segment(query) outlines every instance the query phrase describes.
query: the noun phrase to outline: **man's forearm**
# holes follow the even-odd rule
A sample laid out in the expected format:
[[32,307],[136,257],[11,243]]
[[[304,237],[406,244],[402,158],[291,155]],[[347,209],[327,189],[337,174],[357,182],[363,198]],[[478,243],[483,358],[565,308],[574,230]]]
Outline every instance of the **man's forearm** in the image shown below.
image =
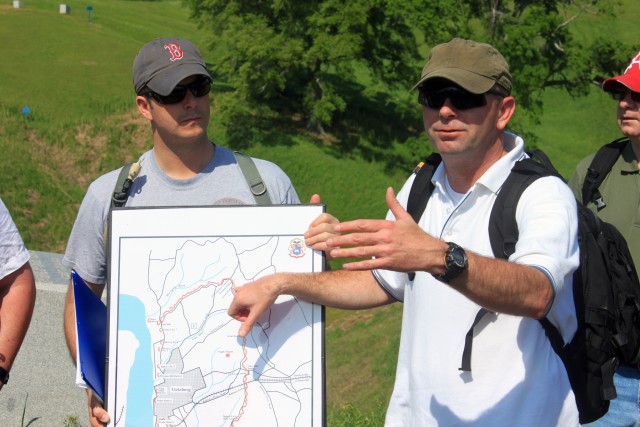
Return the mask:
[[554,290],[546,275],[536,268],[503,260],[484,257],[467,251],[469,262],[468,271],[452,281],[451,286],[475,302],[489,310],[502,313],[538,319],[544,317],[553,299]]
[[339,270],[317,274],[315,273],[293,274],[285,273],[277,276],[278,295],[291,295],[304,300],[331,307],[343,309],[365,309],[384,305],[395,301],[378,284],[370,271],[348,271]]
[[357,309],[370,308],[390,303],[396,301],[378,285],[370,271],[336,271],[320,273],[282,273],[266,276],[255,281],[235,289],[235,295],[228,311],[229,315],[242,323],[238,335],[245,338],[255,323],[265,311],[269,309],[280,295],[290,295],[314,303],[337,308],[350,309]]

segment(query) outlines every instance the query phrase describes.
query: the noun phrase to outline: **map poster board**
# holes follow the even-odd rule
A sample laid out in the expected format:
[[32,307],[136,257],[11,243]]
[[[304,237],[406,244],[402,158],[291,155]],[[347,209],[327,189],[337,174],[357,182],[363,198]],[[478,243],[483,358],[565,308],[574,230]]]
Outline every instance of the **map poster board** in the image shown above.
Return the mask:
[[245,340],[237,336],[240,324],[226,314],[235,289],[262,276],[277,272],[317,272],[324,268],[323,254],[305,246],[303,236],[309,225],[324,209],[324,205],[280,205],[276,206],[231,206],[113,209],[110,221],[110,258],[108,307],[109,319],[106,406],[111,418],[111,426],[150,426],[321,427],[325,424],[323,307],[282,295],[259,321]]

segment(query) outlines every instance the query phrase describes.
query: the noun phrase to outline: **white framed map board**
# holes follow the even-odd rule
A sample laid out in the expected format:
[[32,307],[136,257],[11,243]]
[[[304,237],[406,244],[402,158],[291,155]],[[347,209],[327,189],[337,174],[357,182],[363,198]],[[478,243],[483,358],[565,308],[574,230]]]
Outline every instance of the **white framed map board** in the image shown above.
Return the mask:
[[111,426],[152,426],[319,427],[325,425],[324,339],[324,307],[282,295],[244,340],[237,336],[240,323],[228,316],[227,311],[236,287],[275,272],[318,272],[324,269],[323,254],[305,246],[303,235],[312,220],[324,211],[324,205],[276,205],[272,206],[226,206],[113,209],[110,220],[109,244],[108,332],[105,405],[111,418]]

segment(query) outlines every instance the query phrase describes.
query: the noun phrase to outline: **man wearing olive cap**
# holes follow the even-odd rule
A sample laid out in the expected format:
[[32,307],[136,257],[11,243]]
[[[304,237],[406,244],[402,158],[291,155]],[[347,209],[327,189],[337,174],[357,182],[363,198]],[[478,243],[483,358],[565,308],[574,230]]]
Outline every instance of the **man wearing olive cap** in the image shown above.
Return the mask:
[[[557,177],[539,178],[525,190],[517,206],[516,217],[520,234],[515,251],[508,261],[494,259],[488,235],[489,214],[499,191],[516,161],[525,157],[523,139],[505,130],[515,108],[511,75],[504,57],[490,45],[459,39],[433,47],[416,87],[426,133],[443,160],[431,179],[435,187],[425,211],[417,224],[405,209],[415,174],[410,177],[396,197],[389,187],[385,198],[390,209],[386,220],[360,220],[341,222],[327,214],[315,221],[306,235],[308,245],[325,245],[333,257],[366,259],[344,264],[344,270],[312,274],[274,274],[239,289],[228,313],[243,322],[239,334],[244,337],[279,294],[288,294],[337,308],[364,309],[398,301],[404,302],[402,329],[395,385],[387,413],[385,426],[562,426],[578,426],[578,412],[566,371],[537,320],[545,316],[557,327],[566,343],[576,332],[576,317],[572,294],[572,275],[578,264],[576,202],[568,186]],[[473,329],[473,351],[469,360],[472,370],[460,370],[466,337],[480,308],[490,311]]]
[[[233,152],[210,141],[207,132],[210,116],[210,101],[211,77],[197,47],[187,40],[179,38],[160,38],[143,45],[133,63],[133,82],[136,106],[142,117],[149,122],[153,138],[153,148],[142,155],[139,161],[140,169],[123,201],[124,206],[174,206],[241,205],[255,204],[256,200],[237,162]],[[100,177],[91,184],[84,198],[68,242],[63,264],[80,275],[95,294],[99,296],[103,293],[107,278],[107,257],[104,241],[104,232],[114,189],[120,170],[115,170]],[[273,204],[299,204],[299,199],[288,177],[277,165],[264,160],[253,159]],[[75,321],[75,303],[70,283],[65,306],[65,333],[70,352],[75,362],[76,348]],[[109,422],[109,416],[88,388],[89,404],[89,421],[93,427]],[[319,198],[314,195],[312,202],[319,203]]]

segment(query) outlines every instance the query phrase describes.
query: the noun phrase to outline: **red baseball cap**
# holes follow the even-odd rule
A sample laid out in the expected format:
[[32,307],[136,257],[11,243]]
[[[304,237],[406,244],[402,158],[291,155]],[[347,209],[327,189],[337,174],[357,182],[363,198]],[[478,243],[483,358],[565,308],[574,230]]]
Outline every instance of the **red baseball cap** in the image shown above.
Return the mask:
[[620,85],[622,85],[634,92],[640,93],[640,52],[638,52],[626,69],[623,75],[613,77],[606,79],[603,83],[603,90],[606,92],[610,92]]

